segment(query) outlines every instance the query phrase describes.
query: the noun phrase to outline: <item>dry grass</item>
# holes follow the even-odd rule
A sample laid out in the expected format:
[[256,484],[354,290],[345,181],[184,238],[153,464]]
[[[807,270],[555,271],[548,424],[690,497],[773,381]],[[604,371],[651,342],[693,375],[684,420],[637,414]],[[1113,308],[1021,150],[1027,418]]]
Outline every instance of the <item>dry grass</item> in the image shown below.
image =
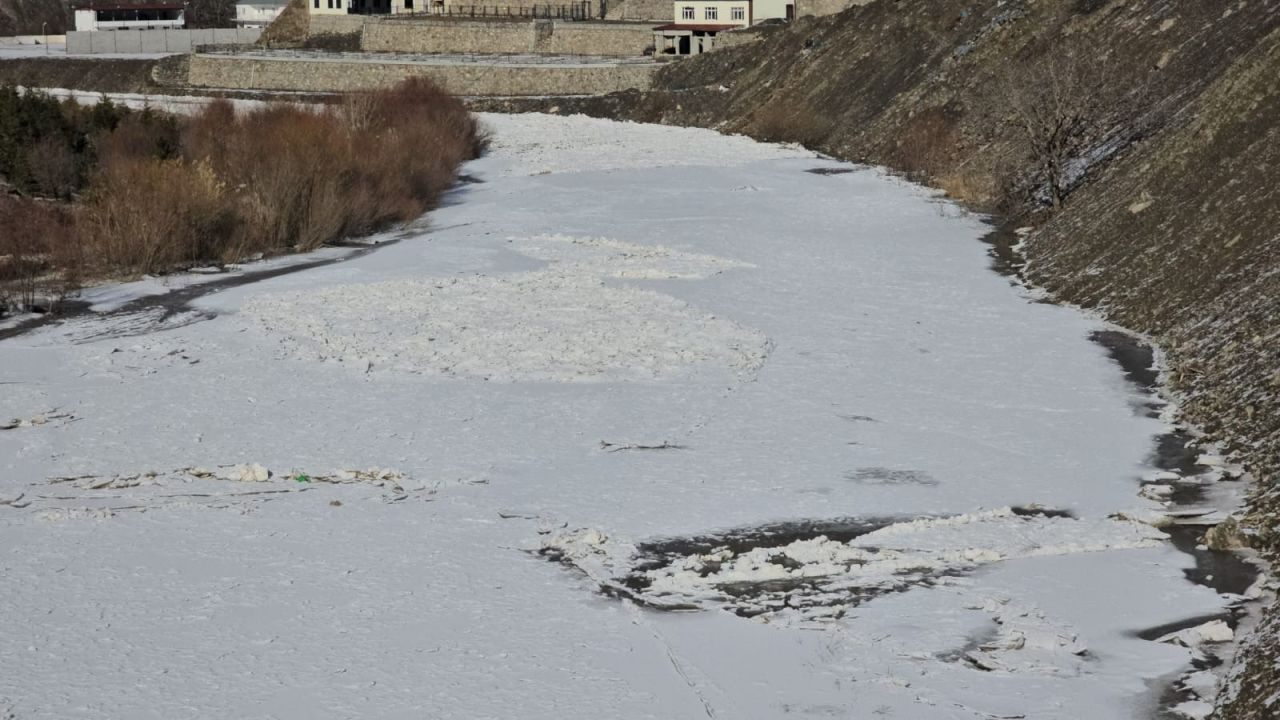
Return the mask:
[[932,178],[932,184],[941,189],[951,198],[970,208],[983,209],[992,207],[998,195],[995,180],[989,173],[965,168],[959,168]]
[[[458,165],[482,151],[487,138],[461,103],[426,80],[414,79],[389,89],[351,96],[338,106],[316,109],[281,104],[238,114],[228,102],[214,102],[189,120],[150,112],[129,115],[94,139],[98,163],[77,206],[55,212],[37,209],[50,203],[9,201],[0,206],[0,224],[29,228],[22,233],[6,234],[0,282],[19,288],[5,304],[30,304],[30,278],[52,274],[79,278],[82,269],[95,276],[123,276],[170,271],[196,264],[233,261],[252,254],[305,250],[413,220],[436,205],[441,193],[453,184]],[[50,153],[41,183],[67,186],[71,165]],[[74,264],[64,249],[77,248]]]
[[779,100],[775,100],[755,114],[749,128],[750,133],[767,142],[794,142],[811,149],[821,149],[834,133],[835,127],[834,121],[824,113],[818,112],[804,103],[792,105]]
[[931,107],[916,113],[904,123],[898,136],[896,146],[890,153],[888,164],[916,179],[928,181],[947,172],[954,163],[953,157],[961,140],[958,121],[959,115],[950,111],[945,107]]
[[0,217],[3,221],[4,232],[0,232],[0,310],[6,306],[33,307],[61,297],[76,284],[81,275],[81,249],[76,237],[73,215],[64,207],[54,203],[0,194]]

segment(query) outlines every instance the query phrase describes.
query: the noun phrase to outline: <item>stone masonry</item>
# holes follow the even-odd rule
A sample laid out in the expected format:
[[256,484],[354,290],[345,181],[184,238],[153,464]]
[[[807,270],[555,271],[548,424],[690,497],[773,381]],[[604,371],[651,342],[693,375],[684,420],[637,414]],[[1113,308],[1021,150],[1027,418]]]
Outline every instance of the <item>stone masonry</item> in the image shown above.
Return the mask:
[[470,20],[436,18],[371,20],[364,25],[360,47],[367,52],[515,54],[575,55],[629,57],[639,56],[653,46],[653,26],[649,23],[609,23],[544,20]]
[[346,92],[391,85],[405,78],[419,76],[429,77],[451,93],[467,96],[575,95],[605,93],[629,89],[648,89],[658,65],[653,63],[633,63],[515,62],[436,59],[431,61],[406,59],[365,59],[354,57],[339,60],[308,57],[196,54],[191,57],[187,83],[196,87],[242,90],[289,90],[309,92]]

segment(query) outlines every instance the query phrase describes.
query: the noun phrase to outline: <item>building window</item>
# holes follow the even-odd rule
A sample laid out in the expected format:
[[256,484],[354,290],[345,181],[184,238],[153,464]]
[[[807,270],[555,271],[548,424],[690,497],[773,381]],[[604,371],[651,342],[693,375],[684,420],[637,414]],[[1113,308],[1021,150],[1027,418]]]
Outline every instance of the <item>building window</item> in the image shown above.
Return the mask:
[[410,10],[414,9],[414,0],[404,0],[404,8]]
[[704,13],[704,20],[718,20],[718,8],[714,7],[706,7]]
[[741,7],[733,7],[731,10],[731,19],[735,21],[745,21],[745,8]]
[[320,0],[313,0],[315,10],[320,8]]
[[692,6],[684,6],[682,9],[682,18],[686,20],[691,20],[695,19],[695,8]]

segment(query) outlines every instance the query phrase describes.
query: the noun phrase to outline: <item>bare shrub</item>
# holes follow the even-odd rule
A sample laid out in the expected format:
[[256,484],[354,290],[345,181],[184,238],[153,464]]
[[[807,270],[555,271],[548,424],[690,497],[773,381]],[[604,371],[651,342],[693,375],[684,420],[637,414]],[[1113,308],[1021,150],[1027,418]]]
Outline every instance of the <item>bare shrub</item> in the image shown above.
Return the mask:
[[960,167],[934,177],[934,184],[945,192],[947,196],[958,201],[971,208],[989,208],[998,193],[995,180],[989,172],[967,167]]
[[55,301],[79,279],[79,255],[71,213],[58,204],[4,195],[0,195],[0,239],[0,310],[31,308],[44,298]]
[[180,127],[176,116],[144,109],[121,117],[114,122],[110,131],[96,133],[93,138],[98,162],[108,166],[117,160],[127,161],[142,158],[168,159],[176,156],[181,146]]
[[810,148],[819,148],[831,135],[835,125],[830,118],[803,104],[793,106],[775,100],[756,114],[752,120],[755,135],[768,142],[794,142]]
[[235,10],[234,0],[186,0],[186,26],[193,28],[221,28],[234,27]]
[[75,155],[62,138],[49,136],[38,141],[28,149],[26,163],[36,192],[53,197],[68,199],[80,187],[80,169]]
[[377,104],[374,94],[367,92],[346,94],[338,103],[336,111],[339,119],[349,130],[359,133],[367,132],[374,129],[375,115]]
[[81,227],[89,243],[95,270],[101,273],[154,273],[218,255],[235,226],[237,220],[225,200],[224,186],[207,164],[142,158],[117,161],[103,168],[88,197]]
[[916,113],[903,125],[889,163],[916,179],[927,180],[938,176],[951,164],[951,160],[961,139],[958,124],[958,114],[952,109],[945,107],[931,107]]
[[1032,161],[1036,184],[1044,189],[1050,204],[1055,210],[1060,208],[1073,182],[1072,164],[1082,160],[1087,150],[1098,141],[1105,127],[1108,69],[1098,53],[1086,48],[1063,49],[1053,48],[1030,61],[1010,63],[1007,73],[996,81],[997,102],[1002,102],[1010,114],[1006,121]]
[[218,135],[199,144],[217,149],[215,153],[199,159],[211,164],[237,195],[242,222],[241,231],[233,246],[241,252],[264,252],[288,248],[309,249],[339,238],[343,230],[344,202],[340,188],[342,168],[351,162],[350,132],[328,114],[286,105],[275,105],[237,117],[228,127],[207,127]]
[[[27,135],[33,142],[0,144],[0,160],[22,171],[28,184],[69,198],[87,175],[80,211],[52,218],[16,218],[18,210],[7,206],[3,226],[58,227],[45,240],[19,233],[6,233],[0,282],[29,298],[35,277],[77,278],[83,269],[98,276],[164,272],[202,262],[235,260],[251,254],[303,250],[412,220],[435,205],[441,193],[453,183],[458,166],[479,151],[487,140],[461,102],[426,80],[412,80],[390,89],[353,96],[338,107],[316,109],[282,103],[240,114],[227,101],[215,101],[189,120],[150,111],[132,112],[113,106],[92,110],[56,105],[43,96],[26,103],[16,93],[0,91],[0,130],[15,124],[9,118],[40,113],[57,132]],[[97,163],[87,173],[82,163]]]

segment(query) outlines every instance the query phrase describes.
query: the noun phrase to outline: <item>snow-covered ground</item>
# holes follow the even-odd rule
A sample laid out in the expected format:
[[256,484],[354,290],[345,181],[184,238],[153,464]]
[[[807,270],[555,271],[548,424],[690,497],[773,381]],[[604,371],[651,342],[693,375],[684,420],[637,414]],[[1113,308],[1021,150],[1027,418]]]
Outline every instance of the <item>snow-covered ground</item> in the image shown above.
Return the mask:
[[923,190],[882,174],[711,132],[542,116],[490,117],[496,144],[420,234],[359,258],[220,291],[182,307],[131,314],[106,290],[98,312],[0,343],[0,422],[0,491],[0,717],[27,718],[904,718],[1145,718],[1168,678],[1188,669],[1194,646],[1230,636],[1220,623],[1155,643],[1138,632],[1221,611],[1228,600],[1183,577],[1192,560],[1134,518],[1158,507],[1136,493],[1161,422],[1151,419],[1103,348],[1087,340],[1099,323],[1072,310],[1033,302],[988,269],[981,223]]

